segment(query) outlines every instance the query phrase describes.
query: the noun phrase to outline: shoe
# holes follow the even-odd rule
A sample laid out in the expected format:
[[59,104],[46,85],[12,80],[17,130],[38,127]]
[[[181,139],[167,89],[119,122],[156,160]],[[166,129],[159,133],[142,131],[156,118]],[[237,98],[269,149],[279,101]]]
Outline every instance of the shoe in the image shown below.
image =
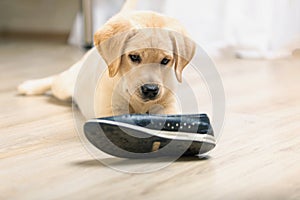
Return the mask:
[[149,158],[165,156],[189,156],[207,153],[209,151],[215,147],[216,143],[211,125],[209,119],[206,114],[180,115],[168,115],[129,114],[117,116],[93,119],[87,121],[84,126],[84,131],[87,138],[94,146],[103,151],[114,156],[125,158]]

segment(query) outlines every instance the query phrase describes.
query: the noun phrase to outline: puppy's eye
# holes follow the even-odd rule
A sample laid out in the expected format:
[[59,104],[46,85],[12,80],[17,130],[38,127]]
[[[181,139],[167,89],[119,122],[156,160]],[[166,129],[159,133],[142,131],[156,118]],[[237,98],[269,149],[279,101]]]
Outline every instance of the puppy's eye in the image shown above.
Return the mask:
[[130,58],[132,62],[139,63],[141,62],[141,57],[138,55],[130,54],[129,57]]
[[169,63],[170,59],[164,58],[161,62],[162,65],[167,65]]

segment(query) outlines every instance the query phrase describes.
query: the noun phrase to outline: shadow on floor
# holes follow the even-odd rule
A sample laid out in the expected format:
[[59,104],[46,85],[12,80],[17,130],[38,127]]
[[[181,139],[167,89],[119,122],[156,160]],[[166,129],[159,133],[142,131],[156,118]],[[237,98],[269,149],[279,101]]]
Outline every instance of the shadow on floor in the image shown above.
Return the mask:
[[47,103],[48,103],[54,104],[59,106],[70,107],[71,109],[72,105],[72,101],[63,101],[58,99],[51,95],[47,95],[47,100],[46,98]]
[[207,156],[197,156],[181,157],[178,159],[170,157],[157,158],[145,159],[127,159],[114,157],[108,158],[98,159],[100,160],[94,159],[86,160],[74,162],[70,164],[74,166],[85,167],[95,167],[106,166],[110,166],[114,167],[121,166],[144,164],[162,163],[166,163],[171,162],[169,163],[177,162],[175,163],[182,162],[187,162],[206,161],[210,159],[210,156],[206,155]]

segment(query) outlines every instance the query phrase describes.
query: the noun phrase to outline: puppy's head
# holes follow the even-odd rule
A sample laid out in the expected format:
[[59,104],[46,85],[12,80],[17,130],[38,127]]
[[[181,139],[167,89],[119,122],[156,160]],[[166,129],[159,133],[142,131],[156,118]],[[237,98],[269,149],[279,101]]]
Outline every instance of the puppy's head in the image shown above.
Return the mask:
[[185,32],[181,25],[176,21],[167,17],[153,13],[139,13],[129,16],[117,16],[106,23],[94,36],[95,45],[108,66],[109,76],[111,77],[120,76],[124,86],[123,90],[136,99],[145,102],[157,100],[164,97],[168,93],[167,91],[174,89],[175,83],[175,76],[178,82],[182,82],[182,72],[194,55],[195,49],[195,44],[187,37]]
[[154,48],[143,48],[127,52],[122,56],[121,61],[122,65],[118,72],[122,77],[121,81],[125,91],[130,94],[132,100],[146,102],[158,100],[164,97],[168,91],[174,89],[174,73],[172,68],[174,64],[174,57],[172,53],[165,50],[158,49]]

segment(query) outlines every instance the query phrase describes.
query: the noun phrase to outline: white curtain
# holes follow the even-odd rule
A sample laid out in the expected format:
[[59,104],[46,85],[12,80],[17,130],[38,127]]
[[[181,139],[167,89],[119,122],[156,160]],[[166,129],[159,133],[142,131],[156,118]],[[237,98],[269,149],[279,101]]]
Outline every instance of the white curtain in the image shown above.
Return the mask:
[[[290,55],[292,51],[300,47],[300,0],[204,0],[139,0],[139,9],[147,9],[157,11],[174,17],[180,20],[184,24],[194,40],[203,47],[211,54],[215,56],[218,55],[222,56],[226,53],[230,52],[234,55],[243,58],[276,58]],[[101,26],[107,19],[119,10],[123,2],[119,0],[94,0],[93,17],[94,15],[94,30]],[[79,32],[80,28],[80,21],[78,18],[71,35],[71,39],[72,43],[79,44],[82,37]]]

